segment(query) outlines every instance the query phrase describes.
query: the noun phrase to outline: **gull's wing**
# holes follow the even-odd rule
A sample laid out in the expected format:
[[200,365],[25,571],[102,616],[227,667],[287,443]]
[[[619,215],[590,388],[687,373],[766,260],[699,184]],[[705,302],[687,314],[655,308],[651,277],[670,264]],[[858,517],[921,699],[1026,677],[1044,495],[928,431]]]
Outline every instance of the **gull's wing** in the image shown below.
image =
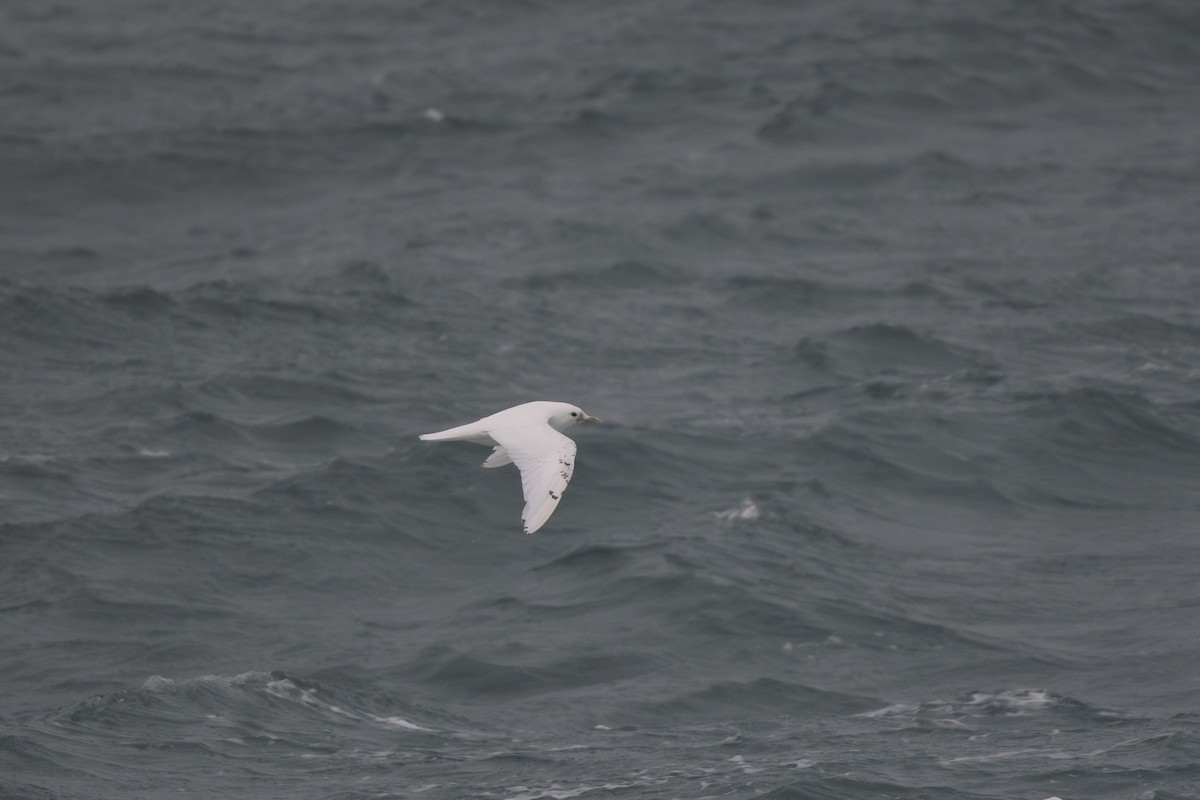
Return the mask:
[[493,451],[481,466],[485,468],[494,468],[504,466],[513,462],[504,448],[498,445],[493,448]]
[[544,423],[536,425],[494,428],[488,432],[493,440],[502,447],[521,472],[525,505],[522,515],[525,533],[532,534],[544,524],[556,508],[573,475],[576,447],[574,441]]

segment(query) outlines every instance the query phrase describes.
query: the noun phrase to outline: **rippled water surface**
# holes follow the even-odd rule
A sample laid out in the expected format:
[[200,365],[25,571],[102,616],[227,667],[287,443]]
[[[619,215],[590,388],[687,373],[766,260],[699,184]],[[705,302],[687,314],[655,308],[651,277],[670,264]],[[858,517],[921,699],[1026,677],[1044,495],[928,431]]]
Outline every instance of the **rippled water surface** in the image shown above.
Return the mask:
[[[813,2],[193,3],[68,2],[0,5],[0,734],[0,795],[16,798],[934,798],[1182,798],[1200,795],[1200,191],[1200,13],[1190,2]],[[545,529],[525,537],[516,470],[479,470],[487,449],[415,438],[531,399],[568,400],[607,422],[574,430],[579,459],[571,489]]]

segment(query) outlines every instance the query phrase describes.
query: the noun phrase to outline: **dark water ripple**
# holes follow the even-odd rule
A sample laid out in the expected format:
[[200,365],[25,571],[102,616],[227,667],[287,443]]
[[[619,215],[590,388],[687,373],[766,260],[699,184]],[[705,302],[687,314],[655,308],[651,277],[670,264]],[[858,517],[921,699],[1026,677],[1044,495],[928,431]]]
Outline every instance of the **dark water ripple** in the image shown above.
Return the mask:
[[[278,797],[300,788],[299,779],[273,776],[273,789],[262,773],[270,767],[283,775],[303,770],[305,785],[328,796],[353,797],[418,790],[439,796],[496,794],[530,798],[601,791],[629,797],[700,793],[725,784],[775,796],[864,797],[915,790],[932,797],[993,797],[1004,791],[1029,791],[1083,772],[1101,774],[1091,785],[1096,791],[1133,791],[1196,751],[1195,718],[1183,714],[1158,724],[1039,691],[982,692],[920,704],[876,707],[862,714],[843,706],[832,720],[801,725],[779,718],[755,724],[678,724],[673,735],[652,729],[599,727],[555,740],[536,738],[514,742],[455,718],[355,687],[276,673],[249,673],[232,677],[209,676],[186,681],[151,678],[140,688],[94,698],[31,723],[36,737],[21,745],[21,756],[50,764],[69,756],[77,765],[66,781],[78,791],[106,773],[105,758],[120,753],[123,761],[142,764],[144,778],[122,782],[136,796],[172,788],[188,791],[199,785],[239,792],[251,787]],[[881,758],[878,752],[902,736],[915,751],[904,764]],[[705,693],[710,699],[745,706],[736,688],[722,686]],[[1067,743],[1053,726],[1089,729],[1087,742]],[[761,681],[753,688],[764,698],[788,694],[782,687]],[[872,745],[847,753],[835,744],[848,736]],[[72,753],[84,741],[95,756],[80,762]],[[219,771],[196,769],[196,755]],[[475,753],[467,759],[453,755],[466,745]],[[394,781],[398,766],[407,774],[402,785]],[[356,775],[355,787],[344,786],[347,773]],[[547,777],[532,781],[519,777],[530,772]],[[1013,772],[1023,777],[1004,786]]]

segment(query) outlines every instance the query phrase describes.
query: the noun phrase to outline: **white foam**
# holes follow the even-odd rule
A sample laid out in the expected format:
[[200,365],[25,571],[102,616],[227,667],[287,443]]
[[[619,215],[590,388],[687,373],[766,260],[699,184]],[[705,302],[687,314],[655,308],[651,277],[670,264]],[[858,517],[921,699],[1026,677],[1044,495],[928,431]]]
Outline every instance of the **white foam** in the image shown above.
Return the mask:
[[898,704],[892,704],[879,709],[858,714],[857,716],[871,719],[898,716],[904,716],[906,717],[914,715],[918,709],[917,705],[900,703]]
[[985,763],[1029,756],[1054,760],[1071,760],[1077,757],[1061,750],[1028,748],[1022,749],[992,752],[987,754],[972,756],[961,756],[939,761],[942,765],[976,763]]
[[373,720],[381,724],[401,728],[408,730],[432,732],[433,729],[418,725],[408,720],[401,717],[384,717],[372,716]]
[[648,785],[645,783],[607,783],[602,785],[582,786],[572,789],[566,789],[556,784],[552,784],[549,788],[541,790],[534,790],[529,787],[521,786],[511,787],[510,791],[518,791],[522,793],[504,799],[507,800],[543,800],[547,798],[554,800],[567,800],[594,791],[611,791]]
[[[265,693],[274,697],[294,702],[346,718],[363,722],[369,722],[405,730],[428,732],[436,732],[436,729],[425,727],[400,716],[379,716],[365,712],[349,710],[325,701],[318,697],[316,689],[304,689],[288,678],[276,678],[266,672],[250,671],[233,677],[216,675],[202,676],[194,679],[194,683],[209,683],[227,687],[242,687],[250,685],[252,689],[261,688]],[[147,678],[142,687],[145,691],[158,692],[168,691],[189,681],[179,681],[158,675]]]
[[715,512],[715,516],[719,519],[726,521],[756,521],[761,515],[760,509],[754,501],[745,497],[739,507],[718,512]]
[[153,675],[145,680],[141,688],[146,691],[157,692],[175,685],[176,681],[160,675]]
[[1016,713],[1047,708],[1053,705],[1057,702],[1055,697],[1046,690],[1022,689],[994,693],[976,692],[971,695],[971,699],[967,702],[967,706],[998,706]]

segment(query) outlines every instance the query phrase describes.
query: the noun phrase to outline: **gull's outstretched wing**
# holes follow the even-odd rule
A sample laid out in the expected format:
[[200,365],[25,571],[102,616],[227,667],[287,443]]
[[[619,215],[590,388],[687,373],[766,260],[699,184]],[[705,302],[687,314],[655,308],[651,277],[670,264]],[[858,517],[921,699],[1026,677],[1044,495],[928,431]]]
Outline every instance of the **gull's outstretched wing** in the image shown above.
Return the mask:
[[574,441],[545,424],[526,426],[516,426],[493,429],[488,432],[493,440],[502,447],[521,472],[525,505],[522,515],[525,533],[532,534],[544,524],[556,508],[573,475],[576,447]]
[[503,447],[498,445],[493,448],[493,451],[481,466],[485,468],[497,468],[512,463],[512,460]]

